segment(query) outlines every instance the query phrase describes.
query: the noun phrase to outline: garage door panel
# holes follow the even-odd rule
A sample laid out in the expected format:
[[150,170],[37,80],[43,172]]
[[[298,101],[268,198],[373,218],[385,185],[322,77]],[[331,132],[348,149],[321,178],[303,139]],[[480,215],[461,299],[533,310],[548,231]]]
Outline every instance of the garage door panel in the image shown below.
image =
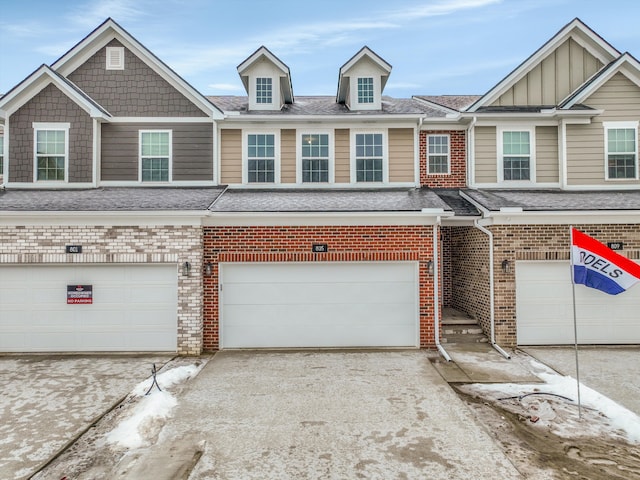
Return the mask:
[[[33,266],[0,266],[0,284],[4,301],[0,302],[0,350],[17,352],[44,351],[175,351],[177,346],[177,271],[175,265],[82,265]],[[66,305],[67,285],[88,284],[93,285],[93,304]]]
[[[517,340],[520,345],[572,344],[575,340],[574,335],[571,273],[569,262],[516,262],[516,298]],[[633,288],[621,294],[614,296],[577,284],[575,289],[578,342],[585,344],[631,344],[640,343],[640,323],[638,315],[640,308],[640,288]]]
[[221,344],[223,348],[258,347],[314,347],[379,346],[417,346],[417,292],[415,263],[377,263],[244,264],[222,265],[223,290],[222,301]]

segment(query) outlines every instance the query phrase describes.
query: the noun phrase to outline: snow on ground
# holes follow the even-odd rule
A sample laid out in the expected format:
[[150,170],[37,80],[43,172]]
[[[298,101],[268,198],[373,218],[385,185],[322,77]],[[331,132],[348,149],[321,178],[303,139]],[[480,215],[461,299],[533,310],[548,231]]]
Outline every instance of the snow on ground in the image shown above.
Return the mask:
[[138,400],[130,413],[110,432],[105,436],[106,443],[129,449],[134,449],[148,446],[158,432],[159,422],[171,416],[171,412],[177,404],[176,398],[167,390],[197,375],[203,365],[188,365],[177,367],[161,373],[157,374],[156,379],[161,390],[154,385],[152,377],[138,384],[131,392],[131,397]]
[[[580,397],[582,409],[582,418],[579,417],[577,383],[574,377],[561,375],[532,358],[531,365],[534,372],[544,383],[531,384],[509,383],[487,384],[472,384],[463,386],[462,390],[467,393],[486,398],[508,409],[511,404],[512,410],[517,413],[523,409],[535,420],[535,426],[549,428],[552,432],[564,438],[570,438],[577,435],[587,435],[592,436],[607,435],[613,437],[618,437],[633,443],[640,443],[640,417],[602,394],[582,384],[580,386]],[[566,400],[560,397],[571,399]]]

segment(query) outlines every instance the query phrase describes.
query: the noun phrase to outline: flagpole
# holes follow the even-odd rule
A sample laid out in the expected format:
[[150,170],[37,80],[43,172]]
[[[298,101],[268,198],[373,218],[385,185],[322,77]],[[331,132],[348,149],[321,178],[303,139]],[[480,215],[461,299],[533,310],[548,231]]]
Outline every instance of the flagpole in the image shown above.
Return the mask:
[[580,379],[579,372],[578,344],[577,325],[575,288],[573,251],[573,226],[569,226],[570,230],[570,263],[572,287],[573,311],[574,337],[575,356],[576,372],[577,391],[578,405],[579,419],[582,419],[581,410]]

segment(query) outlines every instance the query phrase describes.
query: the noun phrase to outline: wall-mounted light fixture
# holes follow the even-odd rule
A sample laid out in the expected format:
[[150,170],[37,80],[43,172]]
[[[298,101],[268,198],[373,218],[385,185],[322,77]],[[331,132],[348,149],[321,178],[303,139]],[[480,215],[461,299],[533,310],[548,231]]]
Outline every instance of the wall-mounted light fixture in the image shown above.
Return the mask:
[[501,267],[503,272],[506,273],[510,273],[511,269],[511,264],[509,260],[505,259],[501,262]]
[[210,276],[212,273],[212,268],[213,266],[211,262],[207,262],[205,265],[205,275]]
[[190,276],[191,268],[191,264],[187,261],[185,261],[182,265],[182,275],[187,277]]
[[433,275],[434,271],[434,264],[432,260],[430,260],[426,262],[427,272],[428,274]]

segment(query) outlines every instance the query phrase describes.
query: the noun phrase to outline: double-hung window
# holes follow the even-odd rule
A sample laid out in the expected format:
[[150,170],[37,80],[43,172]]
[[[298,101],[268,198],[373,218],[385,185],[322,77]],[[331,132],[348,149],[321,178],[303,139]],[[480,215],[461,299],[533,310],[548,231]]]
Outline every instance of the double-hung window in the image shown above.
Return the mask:
[[605,122],[606,164],[607,179],[638,179],[638,174],[637,161],[638,157],[637,150],[637,122]]
[[140,131],[140,180],[143,182],[169,182],[171,177],[172,135],[171,131]]
[[450,174],[449,166],[450,164],[449,156],[450,148],[449,135],[427,135],[427,164],[428,174]]
[[68,137],[70,124],[48,124],[34,123],[35,165],[35,181],[65,181],[66,177],[68,160]]
[[504,181],[528,181],[532,180],[532,133],[528,130],[504,130],[501,132],[502,160],[502,173]]
[[275,182],[275,134],[249,134],[247,137],[247,181],[250,183],[271,183]]
[[309,182],[329,182],[329,134],[302,134],[301,148],[302,170],[302,181],[306,183]]
[[384,161],[383,133],[357,133],[355,136],[355,176],[357,182],[382,182],[384,179],[384,173],[383,169]]
[[257,77],[256,80],[256,103],[261,104],[270,104],[273,102],[272,87],[272,78],[266,77]]
[[358,103],[374,103],[374,81],[372,77],[359,77],[357,80]]

